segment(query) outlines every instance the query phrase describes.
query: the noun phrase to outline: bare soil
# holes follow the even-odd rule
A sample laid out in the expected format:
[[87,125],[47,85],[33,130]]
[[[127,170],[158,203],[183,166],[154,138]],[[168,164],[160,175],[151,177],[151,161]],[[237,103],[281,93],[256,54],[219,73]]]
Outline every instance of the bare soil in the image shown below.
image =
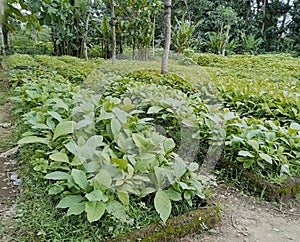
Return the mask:
[[[11,157],[6,151],[10,149],[11,144],[8,143],[12,132],[13,126],[11,122],[12,118],[11,117],[12,109],[11,104],[7,102],[3,105],[0,105],[0,142],[4,145],[1,145],[0,152],[0,241],[7,241],[3,232],[4,228],[9,229],[13,224],[12,215],[15,211],[16,207],[16,202],[20,189],[19,178],[18,169],[18,165],[17,161],[13,159],[13,154]],[[0,92],[0,99],[3,98],[3,92]]]
[[211,242],[219,241],[228,242],[287,242],[291,241],[300,242],[300,201],[292,200],[286,204],[271,203],[260,199],[259,197],[251,196],[245,194],[234,187],[230,187],[222,185],[217,188],[216,196],[213,200],[222,207],[221,218],[222,216],[220,223],[213,229],[206,233],[200,235],[194,234],[186,237],[180,240],[182,242],[196,241]]

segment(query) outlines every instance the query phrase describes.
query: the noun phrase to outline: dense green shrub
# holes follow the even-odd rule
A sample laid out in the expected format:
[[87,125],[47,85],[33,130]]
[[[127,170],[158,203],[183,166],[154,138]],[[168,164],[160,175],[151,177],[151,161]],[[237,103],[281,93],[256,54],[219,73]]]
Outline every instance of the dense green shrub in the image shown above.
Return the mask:
[[212,54],[197,54],[192,58],[201,66],[219,66],[224,63],[227,58],[220,55]]

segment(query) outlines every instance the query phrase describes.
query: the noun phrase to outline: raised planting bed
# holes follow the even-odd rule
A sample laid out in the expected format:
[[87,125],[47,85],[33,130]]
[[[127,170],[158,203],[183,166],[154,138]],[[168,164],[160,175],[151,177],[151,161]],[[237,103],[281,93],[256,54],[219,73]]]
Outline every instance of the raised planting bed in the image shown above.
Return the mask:
[[292,177],[285,180],[280,184],[275,184],[264,178],[246,170],[241,165],[237,164],[224,160],[220,160],[217,165],[216,169],[219,170],[224,169],[227,175],[234,179],[238,179],[248,190],[259,194],[263,197],[268,201],[285,202],[295,197],[296,194],[300,192],[300,177]]
[[173,240],[177,238],[180,238],[192,233],[199,233],[203,232],[206,228],[213,228],[220,220],[220,209],[215,206],[208,206],[168,219],[165,225],[158,223],[153,224],[139,230],[134,231],[117,237],[113,239],[108,239],[105,241],[112,242],[125,242],[136,241],[151,242],[158,241],[160,242]]

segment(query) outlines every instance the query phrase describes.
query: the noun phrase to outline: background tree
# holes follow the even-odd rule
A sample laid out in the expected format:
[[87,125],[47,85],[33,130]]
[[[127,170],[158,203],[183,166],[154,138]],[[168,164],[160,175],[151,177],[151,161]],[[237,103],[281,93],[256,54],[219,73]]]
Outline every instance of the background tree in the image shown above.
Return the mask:
[[[27,10],[27,5],[25,4],[27,3],[22,0],[8,0],[2,9],[3,14],[2,16],[2,20],[0,28],[0,40],[1,44],[2,54],[5,55],[5,52],[10,49],[10,33],[15,31],[17,26],[20,25],[21,20],[22,21],[26,22],[26,15],[21,13],[21,9],[26,10]],[[30,19],[30,15],[29,13],[27,18],[28,19]],[[34,17],[31,18],[34,19]]]
[[172,39],[173,41],[174,47],[176,52],[181,53],[184,51],[182,50],[189,48],[191,42],[191,38],[196,27],[196,25],[191,22],[187,20],[186,21],[184,15],[180,21],[176,18],[176,24],[173,29]]
[[164,4],[165,10],[165,36],[164,49],[162,61],[161,73],[164,74],[168,73],[168,64],[169,54],[171,39],[171,15],[172,1],[170,0],[165,0],[165,6]]
[[112,34],[112,64],[114,64],[116,60],[116,27],[115,18],[114,1],[112,0],[110,0],[111,14],[111,18]]
[[291,41],[291,46],[288,46],[288,49],[293,50],[299,55],[300,55],[300,2],[299,0],[295,0],[294,2],[290,13],[292,21],[291,19],[291,21],[288,25],[289,32],[287,37],[289,37]]
[[[40,1],[34,0],[8,0],[8,4],[5,10],[3,23],[0,29],[0,39],[2,50],[8,50],[10,45],[9,38],[11,33],[19,29],[23,29],[25,25],[35,33],[33,36],[35,41],[39,40],[38,33],[41,25],[47,26],[44,30],[50,29],[51,39],[55,55],[70,55],[87,58],[87,53],[106,58],[111,58],[115,44],[116,48],[116,55],[123,58],[125,50],[132,50],[132,59],[148,60],[150,48],[164,47],[164,15],[162,9],[164,1],[156,0],[121,0],[117,1],[107,0],[44,0]],[[171,49],[181,53],[186,48],[191,48],[196,51],[217,53],[225,55],[231,52],[243,53],[286,52],[299,53],[299,0],[194,0],[172,0],[172,11],[174,31]],[[113,35],[113,25],[115,29],[115,42]],[[114,2],[114,12],[110,4]],[[35,15],[40,22],[34,21]],[[19,11],[24,8],[28,11]]]

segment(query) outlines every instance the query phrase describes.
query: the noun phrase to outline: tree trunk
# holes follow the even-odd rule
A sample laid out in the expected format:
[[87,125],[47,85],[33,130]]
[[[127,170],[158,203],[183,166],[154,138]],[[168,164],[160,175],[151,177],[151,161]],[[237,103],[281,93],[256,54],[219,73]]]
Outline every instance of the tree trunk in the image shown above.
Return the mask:
[[231,26],[229,25],[226,26],[226,31],[224,41],[222,47],[222,55],[225,56],[226,52],[226,46],[229,40],[229,34]]
[[132,57],[132,60],[135,60],[136,58],[136,39],[134,36],[133,43]]
[[115,17],[114,4],[113,0],[110,1],[111,9],[111,13],[112,29],[112,63],[113,65],[116,61],[116,34],[115,21]]
[[155,57],[155,27],[156,21],[154,16],[153,25],[153,31],[152,46],[152,54],[154,60]]
[[5,51],[10,49],[10,45],[9,34],[9,30],[4,26],[2,26],[2,32],[4,45],[4,49]]
[[165,0],[165,14],[164,12],[165,18],[164,17],[165,23],[165,39],[163,56],[162,60],[161,73],[164,74],[168,73],[168,64],[169,54],[171,39],[171,12],[172,0]]
[[2,25],[0,25],[0,45],[1,55],[5,56],[5,50],[4,37],[2,29]]
[[0,0],[0,25],[2,28],[2,19],[4,15],[4,8],[5,0]]
[[34,39],[36,43],[39,41],[39,33],[38,29],[33,28],[33,30],[32,30],[34,34]]
[[4,57],[5,53],[4,38],[3,31],[2,22],[4,14],[4,0],[0,0],[0,55],[3,55]]
[[90,10],[88,10],[86,19],[85,24],[85,32],[83,42],[83,48],[84,56],[85,60],[88,60],[88,54],[87,41],[89,25],[90,15]]
[[262,24],[261,33],[263,34],[265,30],[265,24],[266,18],[265,20],[266,12],[266,6],[268,2],[268,0],[264,0],[262,8],[263,14],[263,15],[262,22],[263,20]]
[[[282,22],[280,30],[280,38],[281,40],[284,36],[285,31],[286,23],[288,12],[288,10],[284,13]],[[288,0],[286,4],[287,8],[288,9],[290,5],[290,0]]]

